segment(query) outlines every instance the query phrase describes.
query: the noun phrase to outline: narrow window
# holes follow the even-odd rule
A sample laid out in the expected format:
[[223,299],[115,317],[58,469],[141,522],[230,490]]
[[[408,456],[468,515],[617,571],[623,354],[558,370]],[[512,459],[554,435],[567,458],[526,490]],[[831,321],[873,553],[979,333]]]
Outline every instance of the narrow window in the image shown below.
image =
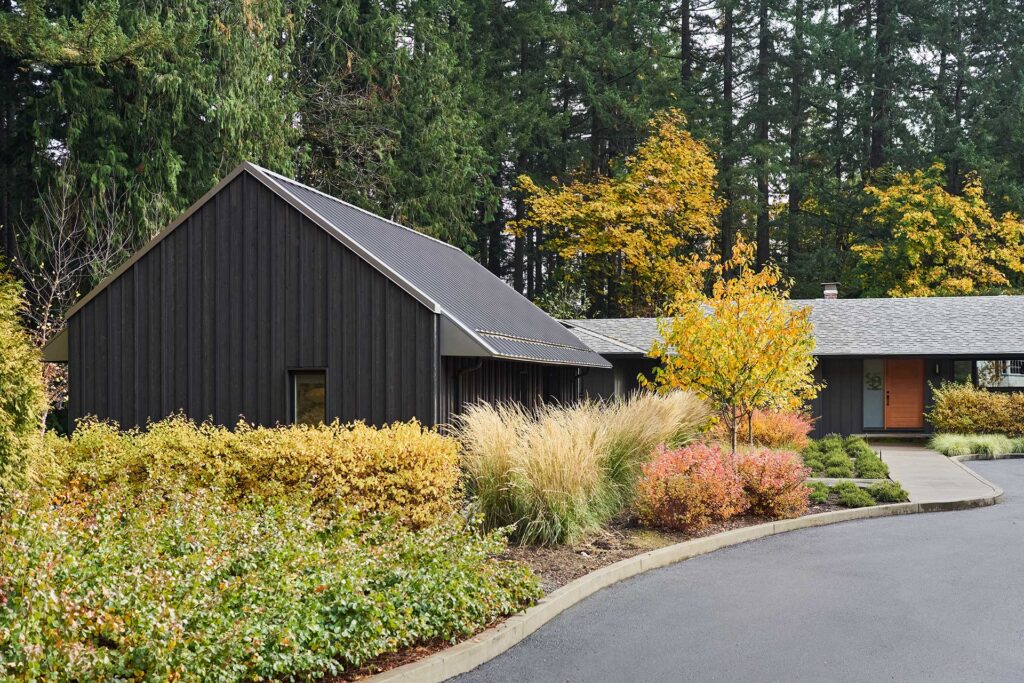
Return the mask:
[[884,425],[884,359],[870,358],[863,361],[863,429],[882,429]]
[[954,360],[953,365],[953,376],[954,382],[961,383],[973,382],[973,360]]
[[322,370],[305,370],[292,372],[293,388],[293,424],[316,425],[326,422],[326,373]]

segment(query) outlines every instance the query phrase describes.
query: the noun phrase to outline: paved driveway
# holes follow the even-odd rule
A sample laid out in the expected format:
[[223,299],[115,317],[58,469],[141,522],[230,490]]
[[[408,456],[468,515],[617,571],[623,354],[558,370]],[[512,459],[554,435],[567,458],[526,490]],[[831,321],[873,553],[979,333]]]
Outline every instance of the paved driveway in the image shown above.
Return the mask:
[[989,508],[862,521],[794,532],[722,550],[628,580],[583,601],[498,658],[455,680],[465,683],[481,681],[575,681],[1024,681],[1024,460],[970,463],[971,468],[1005,490],[1004,503]]

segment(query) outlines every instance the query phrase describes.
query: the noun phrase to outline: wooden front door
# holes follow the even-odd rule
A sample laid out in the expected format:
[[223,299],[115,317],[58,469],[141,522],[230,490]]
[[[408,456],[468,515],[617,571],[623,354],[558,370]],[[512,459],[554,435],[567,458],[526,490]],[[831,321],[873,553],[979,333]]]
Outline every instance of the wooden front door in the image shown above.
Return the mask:
[[925,368],[923,359],[886,359],[884,384],[885,396],[884,417],[886,429],[919,429],[924,427],[924,382]]

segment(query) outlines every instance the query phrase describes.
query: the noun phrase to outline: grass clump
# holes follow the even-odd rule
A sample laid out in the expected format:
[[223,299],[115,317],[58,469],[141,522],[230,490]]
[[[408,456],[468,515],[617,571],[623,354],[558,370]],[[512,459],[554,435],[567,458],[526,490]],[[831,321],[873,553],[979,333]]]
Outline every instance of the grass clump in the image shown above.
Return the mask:
[[955,434],[946,433],[933,436],[929,442],[929,447],[950,457],[976,454],[990,457],[1006,455],[1012,453],[1024,453],[1024,438],[1018,439],[1013,439],[1000,434]]
[[553,544],[568,542],[601,525],[631,503],[643,466],[651,461],[658,445],[681,445],[695,438],[710,416],[706,407],[693,393],[675,392],[661,395],[640,391],[627,399],[608,402],[585,402],[568,406],[547,405],[532,413],[516,405],[475,404],[457,418],[456,431],[462,444],[466,489],[474,506],[483,516],[485,528],[512,526],[512,537],[522,543]]
[[868,494],[876,501],[880,503],[894,503],[905,502],[909,500],[909,494],[898,482],[889,480],[890,481],[881,482],[874,484],[867,489]]

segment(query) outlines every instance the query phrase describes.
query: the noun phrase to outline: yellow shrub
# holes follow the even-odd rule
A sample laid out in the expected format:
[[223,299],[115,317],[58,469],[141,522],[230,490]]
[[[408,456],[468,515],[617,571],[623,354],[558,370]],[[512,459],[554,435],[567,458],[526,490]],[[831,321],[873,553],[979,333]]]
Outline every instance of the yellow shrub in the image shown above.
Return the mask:
[[947,384],[934,390],[934,404],[927,417],[938,432],[965,434],[1001,434],[1009,436],[1024,436],[1024,394],[996,392],[976,388],[969,384]]
[[360,423],[265,428],[239,424],[233,431],[207,423],[197,425],[180,415],[149,425],[149,429],[120,432],[115,424],[97,421],[80,422],[70,439],[48,438],[45,448],[31,458],[30,472],[33,483],[50,489],[58,482],[90,487],[118,481],[136,487],[188,490],[201,487],[218,489],[236,498],[272,498],[308,494],[317,506],[346,505],[367,514],[389,514],[414,527],[425,526],[451,513],[457,501],[459,476],[457,442],[413,421],[376,428]]

